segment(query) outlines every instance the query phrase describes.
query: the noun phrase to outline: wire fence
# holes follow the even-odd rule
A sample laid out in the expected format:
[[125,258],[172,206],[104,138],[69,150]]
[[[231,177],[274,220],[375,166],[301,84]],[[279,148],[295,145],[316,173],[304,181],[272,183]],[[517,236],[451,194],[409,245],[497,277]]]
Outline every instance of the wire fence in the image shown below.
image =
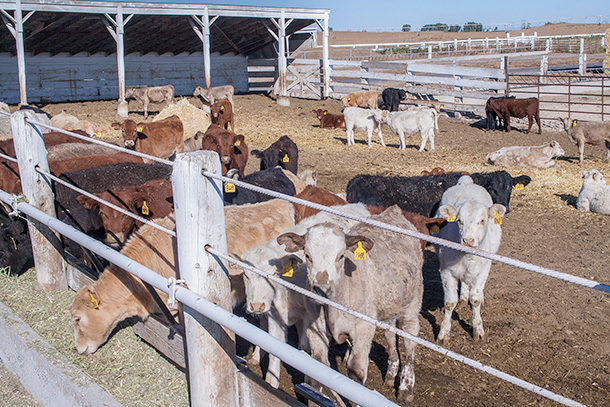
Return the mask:
[[[465,246],[433,236],[429,236],[416,232],[399,228],[380,222],[344,213],[342,211],[262,188],[206,171],[202,171],[204,176],[218,181],[235,183],[235,185],[281,199],[368,224],[414,238],[420,239],[456,250],[490,259],[585,287],[608,293],[610,293],[610,286],[591,280],[563,273],[517,260]],[[430,349],[540,395],[565,405],[580,406],[581,404],[545,389],[483,364],[477,361],[451,351],[400,330],[388,324],[371,318],[325,298],[247,265],[211,247],[206,247],[207,252],[218,258],[228,261],[250,270],[290,289],[298,292],[318,302],[341,310],[383,329],[387,330]],[[139,221],[150,225],[175,237],[177,232],[163,228],[158,225],[87,192],[47,172],[37,169],[40,174],[116,210]],[[169,165],[174,165],[171,161],[137,152],[50,126],[33,120],[26,120],[31,124],[47,128],[70,135],[82,140],[102,145],[147,159]],[[14,158],[1,154],[0,157],[14,161]]]

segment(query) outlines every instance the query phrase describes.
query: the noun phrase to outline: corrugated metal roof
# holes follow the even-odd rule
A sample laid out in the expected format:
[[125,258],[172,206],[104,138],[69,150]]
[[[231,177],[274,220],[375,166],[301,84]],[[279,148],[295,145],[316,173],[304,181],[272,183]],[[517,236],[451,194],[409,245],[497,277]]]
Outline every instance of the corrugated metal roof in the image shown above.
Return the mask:
[[[137,52],[144,54],[149,52],[166,53],[198,52],[202,51],[202,43],[190,26],[191,15],[201,16],[206,6],[210,16],[220,16],[210,27],[210,51],[222,54],[231,52],[248,55],[275,41],[266,27],[278,32],[269,18],[284,15],[286,19],[294,19],[286,30],[287,36],[328,15],[328,10],[258,7],[155,3],[140,3],[97,1],[40,0],[22,2],[23,12],[36,11],[24,24],[24,35],[25,51],[35,53],[47,52],[53,55],[64,52],[75,54],[81,52],[98,53],[116,53],[116,44],[106,28],[104,22],[106,13],[114,17],[120,4],[123,15],[135,14],[125,26],[125,54]],[[14,38],[4,26],[5,34],[0,37],[0,52],[16,53]],[[15,1],[0,1],[0,9],[10,11],[16,8]]]

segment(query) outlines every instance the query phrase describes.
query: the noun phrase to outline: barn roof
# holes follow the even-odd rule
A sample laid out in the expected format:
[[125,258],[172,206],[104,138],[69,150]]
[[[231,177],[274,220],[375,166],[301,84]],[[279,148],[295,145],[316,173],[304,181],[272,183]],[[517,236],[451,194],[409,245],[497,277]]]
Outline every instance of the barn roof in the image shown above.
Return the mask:
[[[191,26],[192,16],[202,17],[206,6],[210,17],[219,16],[210,28],[210,51],[222,54],[231,52],[248,55],[276,41],[268,30],[278,32],[270,18],[279,18],[283,15],[287,21],[293,20],[286,29],[286,34],[289,35],[329,15],[329,10],[313,9],[191,4],[114,2],[108,1],[48,0],[23,0],[21,4],[24,16],[24,36],[25,51],[35,53],[47,52],[53,55],[59,53],[102,52],[110,54],[116,52],[116,43],[107,30],[105,13],[114,18],[119,6],[124,16],[134,15],[125,26],[125,54],[137,52],[144,54],[149,52],[166,53],[201,52],[202,44]],[[16,53],[15,41],[12,35],[0,35],[0,52]],[[10,18],[16,7],[16,1],[0,0],[0,10],[4,19]]]

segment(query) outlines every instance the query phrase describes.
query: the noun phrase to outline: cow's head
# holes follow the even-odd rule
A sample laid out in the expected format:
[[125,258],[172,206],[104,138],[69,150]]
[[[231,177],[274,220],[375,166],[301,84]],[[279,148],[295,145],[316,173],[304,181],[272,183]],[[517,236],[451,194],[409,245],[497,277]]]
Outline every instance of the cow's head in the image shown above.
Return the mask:
[[583,178],[585,182],[589,182],[594,183],[605,185],[606,183],[602,173],[595,169],[587,171],[583,170],[579,171],[582,178]]
[[323,120],[322,119],[325,114],[324,112],[328,112],[322,109],[316,109],[311,111],[315,114],[319,120]]
[[485,237],[490,229],[495,227],[499,228],[506,210],[505,206],[498,204],[494,204],[489,207],[474,201],[469,201],[458,207],[451,205],[444,205],[439,208],[439,214],[450,222],[457,222],[461,238],[461,243],[466,246],[477,248]]
[[136,141],[139,139],[146,139],[147,137],[144,132],[144,127],[142,123],[137,123],[134,121],[129,119],[121,123],[112,123],[112,128],[119,129],[121,130],[124,140],[124,144],[125,148],[131,149],[135,149]]
[[398,89],[398,95],[400,100],[404,100],[406,96],[407,93],[406,90],[402,89]]
[[74,328],[74,335],[76,350],[81,354],[92,354],[105,342],[116,325],[122,320],[128,317],[136,315],[143,315],[144,311],[142,305],[135,301],[131,304],[120,303],[114,300],[110,295],[102,296],[95,290],[94,286],[89,285],[81,288],[75,296],[71,311]]
[[552,140],[549,144],[550,149],[551,147],[552,157],[560,157],[565,155],[565,152],[558,142],[556,140]]
[[[110,246],[116,248],[120,248],[125,242],[127,238],[135,228],[135,220],[114,209],[102,204],[95,200],[86,196],[82,195],[77,197],[77,201],[87,209],[94,209],[98,211],[102,220],[104,229],[106,232],[105,243]],[[110,191],[103,191],[105,192],[93,194],[100,198],[126,210],[135,212],[133,205],[132,206],[129,198],[125,199]],[[142,215],[138,213],[139,216],[148,217]]]
[[352,97],[349,95],[342,97],[341,100],[343,104],[344,107],[355,106],[355,105],[352,101]]
[[213,134],[206,134],[203,139],[202,146],[202,150],[208,150],[217,152],[220,159],[222,169],[222,173],[224,176],[230,167],[232,162],[234,149],[236,144],[241,145],[244,141],[244,135],[237,135],[229,131],[223,131]]
[[0,227],[0,268],[9,267],[9,270],[12,275],[20,275],[28,269],[33,266],[33,255],[30,240],[26,228],[20,219],[15,219],[7,222]]
[[220,117],[228,116],[228,111],[230,108],[227,104],[231,102],[226,101],[222,100],[224,101],[215,102],[215,103],[211,105],[210,110],[211,108],[211,116],[213,123],[217,122]]
[[133,98],[137,89],[138,88],[132,87],[127,87],[125,91],[125,99],[132,98]]
[[286,251],[291,252],[303,251],[308,272],[309,285],[328,296],[332,295],[335,287],[339,284],[344,274],[344,269],[354,270],[353,253],[357,248],[361,248],[368,252],[373,246],[373,242],[368,237],[347,235],[338,227],[329,223],[324,223],[310,228],[304,236],[293,233],[287,233],[280,235],[277,239],[278,244],[285,245]]

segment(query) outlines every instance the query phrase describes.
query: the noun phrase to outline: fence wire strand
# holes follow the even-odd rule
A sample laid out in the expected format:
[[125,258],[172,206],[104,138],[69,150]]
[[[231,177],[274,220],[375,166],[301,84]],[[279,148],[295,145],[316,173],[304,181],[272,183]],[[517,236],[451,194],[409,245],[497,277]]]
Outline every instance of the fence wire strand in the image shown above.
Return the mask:
[[206,171],[204,171],[203,175],[220,181],[229,182],[243,188],[248,189],[281,199],[346,218],[378,227],[384,229],[446,247],[462,252],[489,259],[561,280],[603,292],[610,293],[610,285],[605,284],[592,280],[564,273],[500,255],[466,246],[450,241],[418,232],[407,230],[381,222],[345,213],[339,210],[297,198],[240,181]]
[[248,264],[237,260],[210,247],[206,247],[206,251],[211,254],[255,273],[261,276],[309,298],[320,304],[327,305],[371,324],[379,328],[393,333],[406,339],[467,365],[518,386],[522,388],[559,403],[568,406],[585,406],[575,401],[528,382],[467,357],[415,336],[384,322],[377,320],[359,312],[342,305],[282,279],[274,275],[271,275]]

